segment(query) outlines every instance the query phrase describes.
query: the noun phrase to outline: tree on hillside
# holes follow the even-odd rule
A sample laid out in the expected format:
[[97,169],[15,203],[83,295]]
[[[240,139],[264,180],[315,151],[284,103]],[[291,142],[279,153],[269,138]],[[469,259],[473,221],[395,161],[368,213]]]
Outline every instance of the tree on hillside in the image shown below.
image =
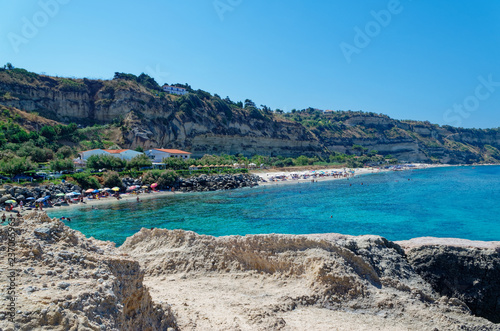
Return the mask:
[[141,73],[137,78],[137,82],[145,87],[149,89],[157,90],[161,90],[161,88],[157,82],[153,78],[148,75],[144,73]]
[[25,173],[27,171],[34,170],[39,166],[35,163],[33,163],[29,157],[16,157],[14,158],[0,161],[0,171],[9,175],[13,176]]
[[255,103],[251,100],[250,99],[246,99],[244,102],[244,108],[255,107],[256,107]]
[[94,170],[103,169],[114,170],[119,169],[123,169],[126,165],[126,161],[120,158],[112,156],[106,155],[94,155],[89,157],[87,161],[87,167],[90,169],[96,169]]
[[62,171],[73,171],[75,168],[73,161],[70,159],[55,159],[50,162],[50,169],[57,172]]
[[128,162],[127,163],[126,168],[129,169],[141,170],[143,168],[149,168],[152,166],[152,162],[150,158],[144,154],[142,154],[133,158]]

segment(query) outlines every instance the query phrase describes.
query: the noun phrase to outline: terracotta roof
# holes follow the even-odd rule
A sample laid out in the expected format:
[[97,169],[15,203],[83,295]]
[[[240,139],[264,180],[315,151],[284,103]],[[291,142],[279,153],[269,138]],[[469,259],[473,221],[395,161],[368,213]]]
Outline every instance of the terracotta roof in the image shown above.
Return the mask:
[[112,154],[117,154],[121,153],[125,151],[127,151],[130,149],[122,149],[114,150],[104,149],[104,151],[105,151]]
[[166,153],[175,154],[193,154],[191,153],[176,149],[161,149],[155,148],[157,149],[153,149],[156,150],[161,151]]
[[82,151],[78,153],[83,153],[97,150],[102,150],[100,149],[90,149],[92,150]]

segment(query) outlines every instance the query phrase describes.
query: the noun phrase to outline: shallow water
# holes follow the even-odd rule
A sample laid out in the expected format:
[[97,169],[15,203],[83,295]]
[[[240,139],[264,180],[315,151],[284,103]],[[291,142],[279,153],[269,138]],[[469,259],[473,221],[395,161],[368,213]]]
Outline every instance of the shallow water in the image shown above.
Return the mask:
[[219,192],[179,194],[152,199],[141,202],[131,201],[99,206],[97,211],[87,207],[47,211],[50,217],[66,216],[72,219],[69,226],[87,235],[103,240],[109,240],[121,245],[125,239],[144,227],[191,230],[198,233],[218,236],[269,233],[303,234],[332,232],[352,235],[375,234],[391,240],[403,240],[423,236],[448,237],[488,241],[500,239],[500,166],[483,166],[479,167],[455,167],[372,174],[349,179],[311,183],[266,186]]

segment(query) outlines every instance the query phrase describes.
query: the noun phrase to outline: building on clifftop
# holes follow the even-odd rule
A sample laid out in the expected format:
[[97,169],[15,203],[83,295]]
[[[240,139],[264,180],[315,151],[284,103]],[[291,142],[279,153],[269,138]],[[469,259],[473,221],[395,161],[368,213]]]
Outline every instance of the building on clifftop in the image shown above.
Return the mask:
[[167,85],[163,85],[163,91],[171,94],[184,95],[188,93],[186,89],[184,88],[173,86]]

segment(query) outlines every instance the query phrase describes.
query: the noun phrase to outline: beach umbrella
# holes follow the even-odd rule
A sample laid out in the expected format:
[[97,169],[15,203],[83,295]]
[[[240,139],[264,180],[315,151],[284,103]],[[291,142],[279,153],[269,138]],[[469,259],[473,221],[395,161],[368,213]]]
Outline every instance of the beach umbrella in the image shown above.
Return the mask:
[[16,204],[17,202],[13,200],[8,200],[6,201],[5,202],[5,203],[10,204]]
[[140,188],[147,188],[149,187],[145,185]]
[[35,200],[35,198],[33,197],[29,197],[25,200]]
[[74,195],[81,195],[81,193],[76,192],[72,192],[69,194]]
[[120,188],[118,187],[113,187],[112,190],[116,192],[120,190]]
[[40,198],[35,201],[37,202],[42,202],[46,200],[44,198]]
[[60,193],[56,194],[56,196],[63,196],[66,194],[64,193]]
[[158,184],[157,183],[153,183],[152,185],[151,183],[151,188],[154,188],[158,186]]
[[106,191],[110,191],[112,189],[110,188],[105,188],[102,190]]
[[87,193],[93,193],[94,189],[88,189],[84,192]]
[[96,189],[91,192],[93,193],[99,193],[100,191]]

